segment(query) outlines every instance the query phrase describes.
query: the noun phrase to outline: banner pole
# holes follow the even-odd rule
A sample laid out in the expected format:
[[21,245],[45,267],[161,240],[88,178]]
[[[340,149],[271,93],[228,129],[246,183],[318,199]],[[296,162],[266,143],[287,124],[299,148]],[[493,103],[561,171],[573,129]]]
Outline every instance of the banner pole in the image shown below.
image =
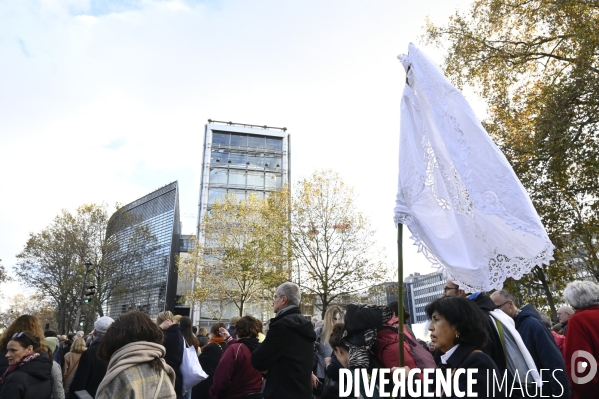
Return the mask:
[[404,289],[403,284],[403,250],[402,239],[403,225],[399,223],[397,228],[398,232],[397,234],[398,256],[398,284],[397,295],[398,307],[397,311],[398,323],[398,328],[399,362],[399,366],[404,368],[404,349],[403,351],[404,343],[404,298],[403,293]]

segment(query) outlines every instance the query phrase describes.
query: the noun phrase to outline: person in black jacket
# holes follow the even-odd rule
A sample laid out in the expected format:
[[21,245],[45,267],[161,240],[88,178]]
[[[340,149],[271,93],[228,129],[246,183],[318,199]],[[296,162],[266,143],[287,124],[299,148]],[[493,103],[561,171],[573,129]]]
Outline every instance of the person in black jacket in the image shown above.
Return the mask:
[[[488,337],[486,317],[473,302],[465,298],[457,296],[446,296],[433,301],[425,309],[427,315],[430,320],[429,329],[431,339],[440,355],[437,367],[443,370],[451,369],[453,374],[457,369],[464,369],[464,373],[459,374],[457,387],[454,383],[454,379],[451,379],[451,393],[445,391],[443,397],[451,398],[464,397],[470,397],[466,393],[470,390],[480,398],[506,398],[505,392],[493,386],[493,373],[500,382],[503,374],[492,359],[481,350],[488,341]],[[467,369],[477,369],[473,374],[473,383],[468,387]],[[460,396],[456,389],[462,392]]]
[[268,334],[263,342],[252,354],[252,366],[265,374],[266,380],[264,390],[264,398],[310,399],[312,395],[312,387],[316,387],[316,381],[312,380],[313,349],[316,336],[310,321],[303,317],[298,306],[300,302],[300,291],[297,285],[288,281],[277,288],[273,306],[277,316],[270,320]]
[[182,377],[180,369],[183,358],[184,344],[184,340],[179,324],[174,323],[174,316],[172,312],[168,311],[164,311],[159,313],[156,319],[156,322],[163,331],[164,335],[164,341],[163,346],[165,347],[166,353],[164,358],[166,362],[175,372],[176,377],[175,382],[175,391],[178,399],[182,399],[182,391],[183,387],[182,382]]
[[222,327],[226,332],[226,327],[224,323],[219,322],[212,325],[209,337],[209,341],[205,346],[201,348],[202,352],[199,356],[199,361],[205,373],[208,374],[208,378],[203,380],[193,388],[192,393],[193,399],[210,399],[212,398],[209,393],[213,382],[214,373],[227,346],[225,339],[219,331]]
[[76,399],[75,392],[85,390],[94,398],[99,385],[106,374],[107,364],[100,360],[97,356],[98,348],[104,334],[115,320],[107,316],[104,316],[97,319],[94,325],[94,331],[92,332],[93,340],[89,348],[82,353],[79,362],[77,369],[68,388],[67,399]]
[[40,337],[35,336],[32,332],[26,331],[14,334],[12,338],[8,343],[6,356],[10,365],[0,379],[0,399],[50,399],[52,395],[52,380],[51,373],[53,360],[39,353],[41,348],[40,341]]
[[568,378],[564,359],[550,331],[545,327],[537,310],[532,305],[527,304],[520,311],[515,304],[515,299],[508,291],[500,290],[493,293],[491,297],[499,309],[514,319],[516,327],[538,370],[546,370],[543,374],[544,383],[540,395],[546,397],[561,398],[570,398]]

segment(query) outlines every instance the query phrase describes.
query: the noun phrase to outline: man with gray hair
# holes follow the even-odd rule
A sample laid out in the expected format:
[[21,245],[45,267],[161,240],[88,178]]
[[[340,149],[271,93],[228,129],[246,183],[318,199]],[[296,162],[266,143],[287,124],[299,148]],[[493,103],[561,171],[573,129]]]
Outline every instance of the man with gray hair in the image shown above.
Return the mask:
[[562,335],[566,335],[567,324],[570,318],[574,313],[573,309],[569,306],[562,306],[558,309],[557,314],[557,316],[560,323],[562,327]]
[[263,394],[265,399],[279,398],[300,399],[312,399],[312,372],[314,351],[313,347],[316,337],[310,320],[303,317],[299,308],[300,300],[300,290],[298,285],[287,281],[277,288],[274,298],[273,306],[276,317],[271,319],[269,323],[269,330],[263,343],[252,353],[251,362],[253,367],[265,374],[266,381]]
[[92,333],[93,340],[89,348],[82,353],[79,362],[77,369],[68,388],[67,399],[77,399],[75,392],[85,390],[93,397],[95,397],[97,389],[105,375],[107,370],[107,365],[97,357],[97,353],[101,339],[108,329],[114,320],[106,315],[98,318],[94,324],[94,329]]
[[542,385],[540,397],[536,392],[532,397],[570,398],[568,378],[565,371],[565,362],[559,349],[549,330],[544,326],[538,311],[530,303],[520,309],[516,306],[514,296],[505,290],[500,290],[493,293],[491,297],[496,306],[514,320],[515,326],[531,356],[539,372],[546,371],[541,376],[541,380],[546,382]]

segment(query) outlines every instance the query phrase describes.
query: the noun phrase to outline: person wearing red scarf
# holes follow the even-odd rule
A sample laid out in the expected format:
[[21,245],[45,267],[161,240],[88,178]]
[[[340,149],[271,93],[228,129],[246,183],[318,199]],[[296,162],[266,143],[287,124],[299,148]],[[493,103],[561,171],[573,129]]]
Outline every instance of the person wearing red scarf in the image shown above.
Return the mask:
[[219,322],[213,325],[209,334],[210,340],[208,344],[201,348],[202,352],[199,356],[199,361],[202,368],[208,375],[208,378],[202,381],[193,388],[192,395],[193,399],[211,399],[209,392],[213,382],[213,377],[222,355],[227,347],[224,337],[220,335],[219,328],[227,328],[224,324]]
[[0,378],[0,399],[50,399],[52,395],[52,379],[51,375],[52,365],[52,361],[49,357],[41,355],[35,351],[40,348],[40,337],[35,336],[32,332],[25,331],[14,334],[12,338],[8,343],[6,356],[9,362],[9,367]]

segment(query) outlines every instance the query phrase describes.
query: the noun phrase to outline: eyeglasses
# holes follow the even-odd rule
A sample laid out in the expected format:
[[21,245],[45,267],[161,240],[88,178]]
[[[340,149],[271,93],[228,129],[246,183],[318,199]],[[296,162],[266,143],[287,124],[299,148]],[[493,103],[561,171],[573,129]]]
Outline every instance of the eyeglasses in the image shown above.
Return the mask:
[[450,290],[459,290],[459,287],[450,287],[444,286],[443,291],[446,292]]
[[509,300],[499,305],[496,305],[496,306],[498,309],[507,304],[511,301]]
[[281,295],[275,294],[273,298],[274,302],[275,301],[279,298],[286,297],[285,295]]

